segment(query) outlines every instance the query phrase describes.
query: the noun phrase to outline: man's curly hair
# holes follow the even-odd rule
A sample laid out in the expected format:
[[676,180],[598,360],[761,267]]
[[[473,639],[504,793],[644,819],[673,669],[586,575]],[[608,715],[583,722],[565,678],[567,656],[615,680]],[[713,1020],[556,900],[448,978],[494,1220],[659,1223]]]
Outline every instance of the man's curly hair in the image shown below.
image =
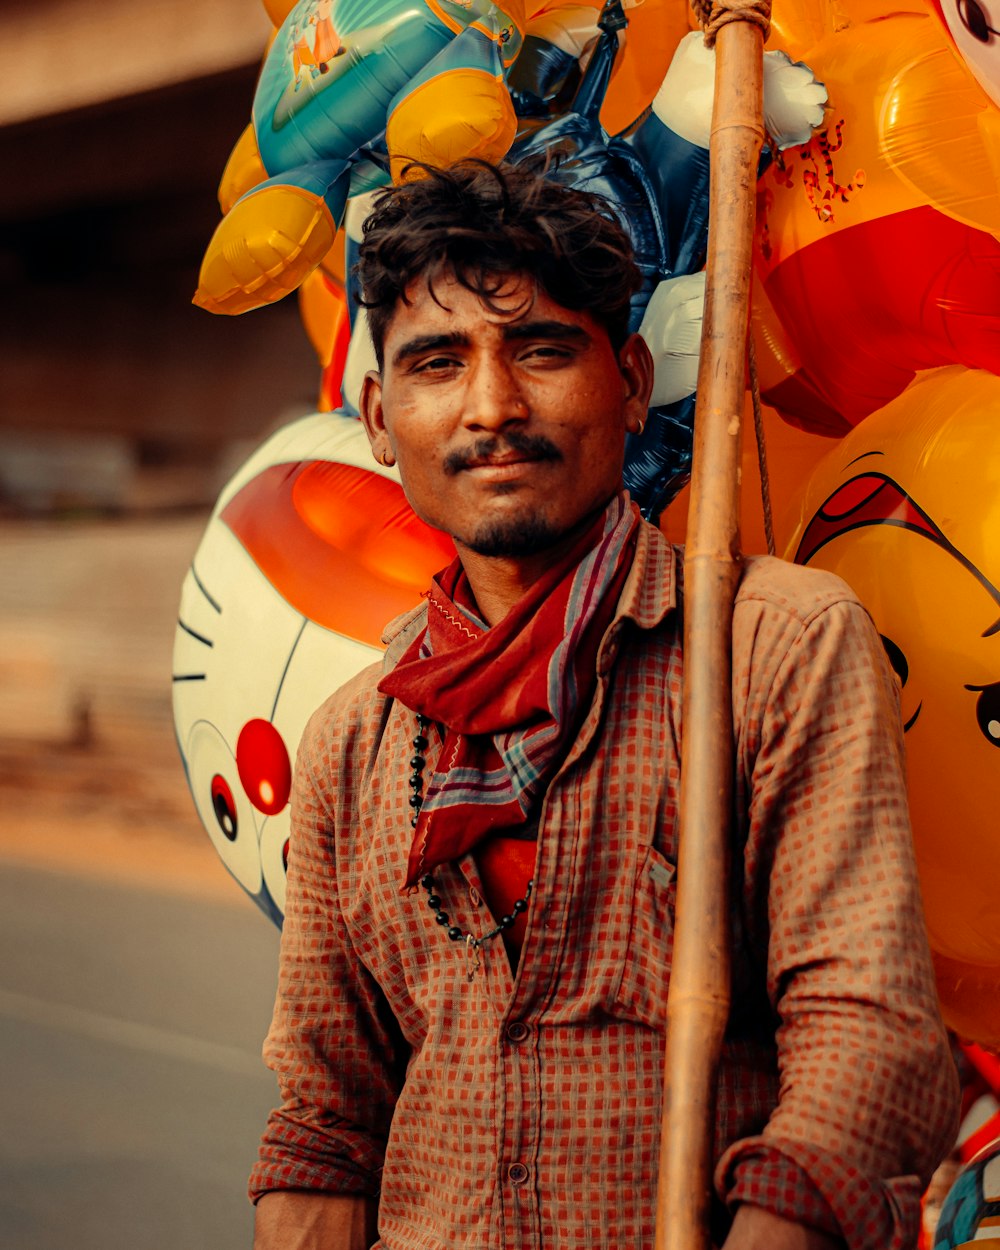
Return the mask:
[[383,368],[385,335],[392,315],[413,281],[424,276],[435,299],[434,280],[443,275],[451,276],[493,308],[492,302],[512,275],[529,274],[555,302],[568,309],[588,312],[607,332],[616,352],[627,338],[631,297],[642,283],[630,240],[606,200],[597,195],[566,187],[522,167],[467,160],[446,169],[409,165],[403,176],[419,171],[418,176],[382,193],[365,224],[355,272],[360,290],[359,301],[367,310],[378,367]]

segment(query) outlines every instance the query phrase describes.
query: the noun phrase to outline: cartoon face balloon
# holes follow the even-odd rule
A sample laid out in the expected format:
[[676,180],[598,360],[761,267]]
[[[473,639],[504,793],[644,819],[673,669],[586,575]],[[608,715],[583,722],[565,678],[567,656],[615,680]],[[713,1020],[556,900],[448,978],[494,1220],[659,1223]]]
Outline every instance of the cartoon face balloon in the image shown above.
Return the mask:
[[[1000,378],[952,367],[929,372],[892,403],[848,436],[817,467],[804,493],[800,522],[789,553],[799,562],[819,565],[843,576],[870,610],[900,679],[914,836],[932,950],[949,971],[940,984],[945,1014],[962,972],[996,983],[1000,962],[1000,835],[996,814],[1000,762]],[[963,1007],[963,1032],[984,1041],[986,1032],[1000,1037],[1000,995]]]
[[994,103],[1000,103],[1000,11],[995,0],[932,0],[932,4],[944,22],[961,59]]
[[199,816],[227,868],[267,915],[279,924],[283,913],[292,772],[298,742],[309,715],[327,695],[380,655],[382,626],[415,604],[433,574],[454,556],[451,542],[419,521],[408,507],[394,473],[375,467],[362,427],[356,419],[331,414],[306,418],[283,429],[260,448],[225,487],[184,584],[174,650],[174,715],[177,738]]

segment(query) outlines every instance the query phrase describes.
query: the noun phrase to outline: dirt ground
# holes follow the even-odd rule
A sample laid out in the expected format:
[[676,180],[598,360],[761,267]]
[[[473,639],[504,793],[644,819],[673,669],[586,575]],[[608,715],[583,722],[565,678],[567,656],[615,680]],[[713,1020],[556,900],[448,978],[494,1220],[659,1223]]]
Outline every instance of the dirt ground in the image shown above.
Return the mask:
[[174,741],[171,708],[171,651],[182,579],[208,518],[200,514],[159,519],[5,522],[0,548],[0,799],[5,818],[0,824],[0,857],[113,877],[132,876],[188,891],[239,900],[242,893],[223,868],[197,818]]

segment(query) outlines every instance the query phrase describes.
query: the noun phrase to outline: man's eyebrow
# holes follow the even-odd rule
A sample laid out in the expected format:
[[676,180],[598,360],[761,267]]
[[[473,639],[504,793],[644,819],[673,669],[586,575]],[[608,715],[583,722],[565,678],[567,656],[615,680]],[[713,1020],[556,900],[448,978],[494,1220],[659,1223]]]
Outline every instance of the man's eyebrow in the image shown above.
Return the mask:
[[470,341],[467,335],[457,332],[452,333],[430,334],[416,336],[401,344],[393,356],[393,365],[399,365],[416,356],[428,351],[445,350],[451,348],[468,346]]
[[576,324],[553,320],[532,320],[534,321],[512,322],[504,327],[503,334],[506,339],[517,340],[538,338],[556,341],[575,342],[584,345],[591,341],[591,336],[586,330]]
[[[591,343],[591,335],[580,326],[556,320],[534,320],[504,324],[503,337],[510,341],[537,339],[576,343],[582,346]],[[430,352],[470,346],[472,341],[467,334],[458,331],[449,333],[418,335],[402,343],[393,355],[392,361],[395,366],[400,366],[417,356]]]

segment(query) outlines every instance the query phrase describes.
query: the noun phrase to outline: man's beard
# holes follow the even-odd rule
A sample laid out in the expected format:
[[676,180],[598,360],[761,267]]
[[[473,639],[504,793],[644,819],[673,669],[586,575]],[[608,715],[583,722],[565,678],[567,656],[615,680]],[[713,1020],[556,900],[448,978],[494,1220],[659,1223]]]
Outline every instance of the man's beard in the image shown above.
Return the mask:
[[471,536],[463,540],[465,546],[481,556],[497,558],[516,558],[535,554],[552,546],[564,536],[545,519],[535,516],[526,516],[486,522],[473,532]]

